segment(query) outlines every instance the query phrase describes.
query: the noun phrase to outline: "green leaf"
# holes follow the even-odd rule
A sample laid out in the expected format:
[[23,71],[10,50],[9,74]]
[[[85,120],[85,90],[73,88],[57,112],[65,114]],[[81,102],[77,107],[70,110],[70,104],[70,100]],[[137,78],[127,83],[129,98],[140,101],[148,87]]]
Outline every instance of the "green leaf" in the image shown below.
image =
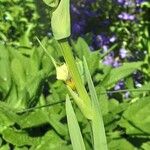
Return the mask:
[[18,117],[13,111],[10,107],[8,107],[6,103],[2,102],[0,102],[0,132],[1,132],[7,127],[12,125],[16,122],[18,121]]
[[28,147],[24,147],[26,146],[22,147],[15,147],[14,150],[28,150]]
[[150,82],[145,84],[141,87],[137,89],[142,92],[134,92],[131,94],[135,97],[139,97],[137,96],[143,95],[150,92],[150,87],[149,89],[150,85]]
[[89,109],[88,105],[86,105],[84,101],[69,87],[68,88],[68,89],[76,104],[77,104],[81,111],[84,115],[86,118],[91,119],[92,119],[92,113],[91,106]]
[[9,54],[7,48],[5,46],[0,44],[0,91],[2,91],[4,95],[5,96],[9,90],[11,86],[11,78],[10,69],[10,65]]
[[143,144],[142,145],[143,150],[150,150],[150,142],[147,142]]
[[43,124],[48,123],[49,119],[47,115],[48,114],[46,114],[41,110],[37,110],[37,111],[29,113],[26,115],[21,115],[19,121],[18,119],[18,124],[19,124],[21,128],[30,128],[42,125]]
[[71,33],[70,28],[70,0],[61,0],[58,6],[54,11],[52,14],[51,23],[53,34],[55,38],[56,39],[58,40],[66,38],[70,36],[70,31]]
[[136,150],[136,148],[129,142],[125,139],[121,138],[123,139],[119,138],[121,139],[113,139],[108,145],[109,149],[112,150]]
[[6,144],[2,146],[1,145],[0,150],[9,150],[10,149],[9,144]]
[[124,113],[123,112],[122,120],[121,118],[119,125],[126,129],[126,133],[132,135],[138,135],[150,136],[150,108],[150,101],[149,103],[150,97],[145,97],[136,101],[128,107]]
[[79,60],[83,60],[83,56],[86,56],[84,57],[88,60],[87,61],[89,68],[91,74],[93,74],[99,66],[99,64],[98,66],[100,60],[100,56],[98,51],[94,52],[91,52],[91,51],[88,45],[83,38],[79,37],[77,41],[77,43],[72,42],[73,46],[75,50],[75,54],[77,54],[77,56],[81,59]]
[[98,85],[96,88],[96,91],[100,105],[100,108],[103,116],[107,114],[108,112],[108,98],[105,88],[101,87],[103,86]]
[[19,87],[17,88],[18,87],[14,84],[13,84],[10,90],[9,95],[5,100],[9,106],[13,107],[11,108],[20,109],[24,109],[27,105],[27,101],[26,101],[29,97],[29,95],[27,91],[25,90],[27,89],[19,89]]
[[41,138],[35,138],[31,137],[24,131],[17,130],[10,128],[6,128],[2,133],[2,135],[3,139],[9,143],[10,143],[16,146],[19,146],[32,145],[39,143],[40,139]]
[[11,68],[13,76],[13,78],[16,84],[20,89],[24,88],[25,80],[25,71],[23,67],[23,66],[19,60],[20,59],[14,58],[11,63]]
[[68,124],[69,132],[71,138],[71,142],[73,147],[73,150],[85,150],[85,147],[83,139],[77,119],[71,103],[69,96],[67,94],[66,101],[66,108],[67,120]]
[[63,140],[60,138],[61,137],[57,135],[55,131],[54,133],[54,130],[49,130],[51,131],[46,132],[46,134],[42,137],[40,141],[37,145],[33,145],[30,150],[36,150],[34,149],[39,150],[61,150],[59,149],[66,150],[72,150],[72,148],[65,143],[67,142]]
[[66,125],[61,123],[59,119],[60,119],[59,115],[57,114],[48,114],[50,115],[49,118],[49,122],[51,125],[56,131],[58,133],[63,136],[66,136],[67,134],[67,126]]
[[100,108],[97,96],[91,77],[87,64],[85,57],[84,57],[83,61],[84,63],[86,79],[87,79],[89,89],[91,97],[92,105],[93,116],[92,121],[92,127],[94,143],[94,150],[107,150],[107,143],[106,138],[104,125],[101,111],[101,108]]
[[43,0],[45,4],[46,4],[51,7],[56,7],[58,4],[59,0]]
[[103,80],[101,84],[106,87],[112,86],[117,82],[122,79],[128,76],[136,70],[140,68],[143,63],[144,62],[133,62],[131,63],[124,63],[123,66],[116,68],[111,70],[107,78]]

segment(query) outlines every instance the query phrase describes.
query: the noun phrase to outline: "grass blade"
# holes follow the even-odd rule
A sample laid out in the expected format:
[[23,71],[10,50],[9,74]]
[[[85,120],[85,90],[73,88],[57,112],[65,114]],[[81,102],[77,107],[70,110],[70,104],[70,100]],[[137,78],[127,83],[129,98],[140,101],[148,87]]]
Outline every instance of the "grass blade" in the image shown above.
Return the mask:
[[71,103],[69,96],[67,94],[66,101],[66,109],[67,117],[69,132],[70,135],[73,148],[73,150],[85,150],[85,147],[81,132],[80,130],[76,116]]
[[92,123],[93,138],[94,142],[94,150],[107,150],[108,148],[107,149],[107,144],[105,132],[103,121],[102,115],[101,112],[99,105],[99,104],[96,92],[94,86],[88,67],[85,57],[84,57],[83,61],[84,63],[85,73],[88,84],[89,89],[91,97],[92,103],[93,114]]

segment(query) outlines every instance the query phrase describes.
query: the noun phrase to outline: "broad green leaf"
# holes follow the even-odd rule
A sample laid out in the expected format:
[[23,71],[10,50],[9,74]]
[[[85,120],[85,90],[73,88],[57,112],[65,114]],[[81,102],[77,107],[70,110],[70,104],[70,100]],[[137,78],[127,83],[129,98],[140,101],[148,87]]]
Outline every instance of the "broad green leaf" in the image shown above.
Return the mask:
[[33,22],[32,24],[28,24],[27,27],[27,29],[22,36],[22,38],[21,36],[19,41],[21,46],[28,47],[32,46],[31,45],[31,43],[29,38],[32,28],[33,30],[34,25]]
[[49,114],[49,122],[52,127],[56,130],[56,132],[63,136],[66,136],[67,134],[67,126],[65,124],[61,123],[59,119],[60,119],[59,115],[55,114]]
[[19,60],[19,59],[16,58],[12,60],[11,65],[11,69],[13,76],[13,80],[14,78],[15,83],[20,89],[24,88],[25,80],[26,80],[25,77],[26,79],[25,75],[25,71],[23,67],[23,66]]
[[150,101],[150,97],[144,97],[140,99],[131,104],[125,111],[123,114],[122,119],[120,121],[119,125],[126,129],[126,133],[130,135],[139,135],[149,136],[150,134],[150,108],[150,104],[149,99]]
[[4,47],[6,46],[0,44],[0,91],[2,91],[4,95],[5,96],[9,90],[11,86],[11,81],[10,66],[9,54],[7,48],[8,47]]
[[37,49],[35,49],[34,48],[33,53],[30,58],[29,63],[29,67],[28,65],[27,72],[28,70],[27,74],[30,76],[36,75],[39,70],[40,70],[41,60],[41,58],[43,57],[39,56]]
[[10,128],[6,128],[2,133],[2,135],[3,139],[9,143],[10,143],[16,146],[19,146],[32,145],[39,143],[40,139],[41,138],[31,137],[24,131],[18,130],[17,130]]
[[2,145],[0,148],[0,150],[9,150],[10,149],[9,144],[4,144],[6,145]]
[[73,42],[74,49],[76,50],[76,53],[81,60],[83,59],[83,57],[84,55],[87,59],[89,57],[91,52],[89,46],[88,45],[83,38],[79,37],[77,40],[77,43],[75,43]]
[[105,88],[101,87],[103,86],[98,85],[95,89],[96,89],[97,96],[99,101],[101,111],[103,116],[107,114],[109,110],[108,109],[108,98]]
[[144,62],[134,62],[130,63],[124,63],[123,66],[116,68],[111,70],[108,76],[108,78],[105,78],[107,79],[102,81],[102,85],[106,87],[112,86],[117,82],[122,79],[128,76],[136,70],[140,68],[143,63]]
[[67,145],[66,141],[62,140],[54,130],[51,130],[47,132],[46,133],[44,136],[43,135],[40,141],[37,145],[33,145],[30,150],[36,150],[34,149],[39,150],[62,150],[60,149],[65,150],[72,150],[72,149],[71,147]]
[[126,110],[129,105],[129,103],[127,102],[120,103],[116,100],[114,99],[110,99],[108,103],[108,107],[109,111],[106,115],[105,113],[104,119],[105,129],[107,131],[111,131],[115,129],[116,127],[117,129],[118,123],[119,119],[120,121],[121,116],[118,114],[120,114],[124,111]]
[[0,132],[2,132],[6,127],[11,126],[18,121],[18,117],[8,105],[7,107],[7,104],[3,102],[0,102]]
[[71,103],[69,96],[67,94],[66,101],[66,109],[67,119],[69,131],[70,136],[72,145],[73,146],[73,150],[85,150],[85,147],[83,139],[77,119]]
[[88,84],[89,89],[92,103],[93,117],[91,121],[92,123],[93,138],[94,142],[94,150],[107,150],[107,143],[106,138],[104,125],[101,111],[101,108],[100,108],[97,96],[95,88],[93,83],[91,77],[87,64],[85,57],[83,59],[84,63],[85,73]]
[[143,150],[150,150],[150,142],[147,142],[143,144],[142,145]]
[[48,123],[49,119],[47,115],[48,114],[46,114],[41,110],[37,110],[37,111],[29,113],[25,115],[20,115],[20,119],[18,120],[18,124],[19,124],[21,128],[30,128],[42,125],[43,124]]
[[88,60],[87,61],[89,68],[91,74],[93,74],[99,66],[98,63],[99,65],[100,57],[99,52],[95,51],[97,52],[91,52],[91,51],[88,45],[83,38],[79,37],[77,41],[77,43],[72,42],[73,44],[73,46],[75,50],[75,54],[77,54],[77,56],[81,59],[79,60],[83,60],[83,56],[86,56],[84,57]]
[[27,100],[29,99],[29,94],[25,88],[23,89],[19,89],[19,87],[18,87],[14,84],[13,84],[10,90],[8,98],[7,96],[5,100],[7,103],[7,104],[13,108],[18,109],[22,109],[26,108],[27,104]]
[[119,139],[114,139],[108,144],[108,148],[111,150],[137,150],[130,142],[125,139],[121,138]]
[[[137,97],[141,95],[145,95],[145,94],[150,92],[150,82],[143,85],[143,86],[137,89],[137,90],[139,90],[136,92],[134,92],[131,94],[135,97]],[[138,92],[138,91],[142,91],[140,92]]]
[[61,0],[58,6],[54,11],[52,14],[51,23],[53,34],[56,40],[58,40],[66,38],[70,36],[70,31],[71,33],[70,28],[70,0]]
[[[28,76],[28,80],[25,84],[27,85],[25,85],[29,94],[30,98],[31,99],[35,99],[36,96],[37,98],[40,94],[39,91],[38,91],[43,78],[44,78],[43,72],[41,72],[43,71],[39,72],[34,76],[30,76],[30,80]],[[31,100],[30,102],[32,102]]]
[[14,150],[28,150],[28,147],[24,147],[26,146],[22,147],[15,147]]

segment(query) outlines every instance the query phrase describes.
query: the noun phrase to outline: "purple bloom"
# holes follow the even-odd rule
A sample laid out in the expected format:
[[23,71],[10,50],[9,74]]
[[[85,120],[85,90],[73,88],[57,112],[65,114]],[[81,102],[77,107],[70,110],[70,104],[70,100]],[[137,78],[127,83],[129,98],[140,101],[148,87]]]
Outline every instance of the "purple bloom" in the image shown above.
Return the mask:
[[116,68],[122,65],[121,64],[119,61],[119,60],[115,59],[112,65],[112,66]]
[[114,90],[117,90],[115,91],[120,90],[125,88],[125,86],[123,80],[120,81],[115,85]]
[[145,1],[146,0],[136,0],[136,5],[139,5]]
[[127,54],[127,50],[125,48],[121,48],[119,51],[119,54],[122,59],[126,58]]
[[118,0],[116,1],[120,4],[124,4],[125,2],[125,0]]
[[75,14],[80,15],[80,13],[79,9],[72,4],[71,5],[71,12]]
[[103,52],[106,53],[108,50],[108,46],[107,45],[103,45],[102,48],[103,48]]
[[130,92],[128,90],[126,93],[125,91],[124,98],[127,99],[130,97]]
[[132,15],[125,12],[122,12],[122,13],[118,15],[118,19],[119,18],[123,20],[131,20],[131,21],[135,19],[135,15]]
[[86,22],[82,21],[80,22],[75,22],[72,27],[72,33],[75,35],[79,35],[84,33],[85,23]]
[[112,65],[114,61],[114,57],[113,57],[109,55],[105,57],[103,63],[103,64],[107,65],[112,66]]
[[108,40],[112,43],[116,41],[116,37],[114,36],[113,36]]
[[97,48],[99,48],[105,45],[108,45],[110,43],[109,38],[102,34],[100,34],[95,36],[94,35],[93,42],[94,46]]
[[133,7],[135,4],[133,1],[129,0],[125,1],[124,5],[127,6]]
[[96,0],[86,0],[86,3],[89,4],[96,2]]

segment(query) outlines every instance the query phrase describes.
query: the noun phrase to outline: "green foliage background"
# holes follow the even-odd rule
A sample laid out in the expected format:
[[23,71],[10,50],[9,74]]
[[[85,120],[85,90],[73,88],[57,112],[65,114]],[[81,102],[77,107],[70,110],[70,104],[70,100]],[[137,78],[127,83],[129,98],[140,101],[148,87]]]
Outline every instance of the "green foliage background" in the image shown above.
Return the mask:
[[[65,83],[56,79],[56,72],[53,64],[36,40],[35,36],[42,39],[42,43],[52,57],[61,65],[63,61],[59,45],[48,33],[51,33],[50,26],[50,19],[47,7],[39,0],[36,1],[30,0],[23,1],[19,0],[1,0],[0,3],[0,150],[7,150],[11,149],[18,150],[25,150],[29,149],[34,150],[70,150],[72,147],[69,135],[64,102],[65,102],[65,97],[68,92]],[[78,40],[71,42],[78,65],[82,71],[83,55],[85,56],[89,67],[101,107],[106,131],[108,146],[110,150],[150,150],[150,108],[150,87],[150,73],[149,61],[150,55],[150,42],[148,38],[143,39],[143,45],[148,52],[146,57],[142,60],[137,62],[125,62],[121,67],[113,68],[106,66],[102,63],[102,57],[97,51],[91,52],[87,44],[83,38],[78,38]],[[93,149],[91,137],[92,131],[89,123],[82,114],[75,104],[73,106],[80,126],[86,149],[90,150]],[[108,96],[108,93],[120,79],[125,79],[126,88],[130,91],[131,95],[128,99],[124,99],[124,92],[119,92],[113,93],[113,98]],[[132,73],[137,70],[141,71],[144,75],[144,82],[141,88],[135,88],[133,82]],[[80,71],[84,77],[84,72]],[[87,88],[87,83],[85,80],[85,85]],[[42,107],[46,105],[48,107]]]

